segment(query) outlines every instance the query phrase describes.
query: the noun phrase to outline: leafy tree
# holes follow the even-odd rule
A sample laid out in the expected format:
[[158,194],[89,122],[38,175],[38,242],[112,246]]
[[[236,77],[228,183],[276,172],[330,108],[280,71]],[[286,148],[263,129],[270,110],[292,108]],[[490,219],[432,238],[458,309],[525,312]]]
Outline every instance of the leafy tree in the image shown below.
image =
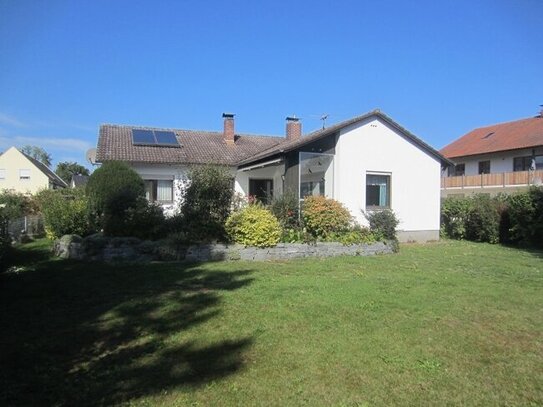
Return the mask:
[[42,148],[38,146],[26,145],[20,149],[24,154],[28,155],[44,164],[49,167],[51,166],[52,156],[48,153]]
[[73,175],[82,175],[89,176],[89,170],[85,167],[75,162],[66,161],[58,163],[55,171],[58,176],[63,179],[66,183],[70,183]]

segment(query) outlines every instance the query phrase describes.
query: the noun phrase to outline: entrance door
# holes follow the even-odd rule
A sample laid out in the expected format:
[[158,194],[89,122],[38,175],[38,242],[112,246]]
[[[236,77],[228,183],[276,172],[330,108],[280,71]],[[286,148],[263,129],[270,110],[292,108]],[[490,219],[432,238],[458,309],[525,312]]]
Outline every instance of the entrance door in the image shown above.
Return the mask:
[[258,201],[264,204],[270,204],[273,197],[273,179],[249,179],[249,195],[255,197]]

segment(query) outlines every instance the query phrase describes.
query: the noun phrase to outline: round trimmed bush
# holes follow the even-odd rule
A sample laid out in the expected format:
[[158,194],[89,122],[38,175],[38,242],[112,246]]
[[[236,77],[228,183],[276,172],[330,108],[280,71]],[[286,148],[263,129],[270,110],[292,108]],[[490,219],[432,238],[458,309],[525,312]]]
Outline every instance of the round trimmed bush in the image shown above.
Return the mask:
[[281,228],[277,219],[269,210],[257,205],[251,205],[241,210],[234,213],[227,219],[225,227],[228,234],[234,242],[242,244],[246,246],[265,247],[275,246],[279,242],[281,235]]
[[93,172],[88,181],[86,188],[86,192],[88,199],[88,209],[91,220],[96,223],[97,228],[103,228],[106,234],[118,235],[117,224],[122,223],[126,216],[126,211],[130,208],[137,208],[145,197],[144,188],[144,181],[129,165],[123,162],[114,161],[104,162],[101,167]]
[[352,222],[352,217],[348,209],[344,207],[341,203],[335,200],[321,196],[309,196],[304,199],[302,214],[304,225],[309,233],[316,237],[326,239],[330,234],[344,232],[348,230]]

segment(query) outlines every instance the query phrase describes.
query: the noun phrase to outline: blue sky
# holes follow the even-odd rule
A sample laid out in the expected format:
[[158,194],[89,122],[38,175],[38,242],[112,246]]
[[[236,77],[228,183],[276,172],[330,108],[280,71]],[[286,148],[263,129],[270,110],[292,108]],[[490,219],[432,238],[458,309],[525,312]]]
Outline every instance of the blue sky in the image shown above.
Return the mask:
[[236,132],[283,135],[285,116],[295,114],[303,119],[304,133],[320,127],[319,115],[327,112],[330,124],[378,108],[438,149],[475,127],[536,115],[543,98],[543,0],[363,1],[71,1],[0,0],[0,150],[13,145],[36,144],[51,152],[55,161],[72,160],[83,163],[86,149],[95,146],[100,123],[135,124],[178,128],[220,130],[222,126],[221,112],[236,112]]

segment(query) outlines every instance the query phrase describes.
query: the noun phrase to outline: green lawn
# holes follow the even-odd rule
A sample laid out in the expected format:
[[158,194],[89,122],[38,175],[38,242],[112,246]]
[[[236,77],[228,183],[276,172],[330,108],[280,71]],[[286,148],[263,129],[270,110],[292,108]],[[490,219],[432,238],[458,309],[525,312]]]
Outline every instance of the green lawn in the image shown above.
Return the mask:
[[0,405],[201,405],[331,405],[335,406],[384,405],[543,405],[543,253],[506,248],[496,245],[456,242],[403,246],[400,254],[367,258],[351,257],[271,263],[241,262],[188,265],[168,264],[117,267],[50,259],[46,242],[42,241],[20,248],[20,271],[0,276]]

